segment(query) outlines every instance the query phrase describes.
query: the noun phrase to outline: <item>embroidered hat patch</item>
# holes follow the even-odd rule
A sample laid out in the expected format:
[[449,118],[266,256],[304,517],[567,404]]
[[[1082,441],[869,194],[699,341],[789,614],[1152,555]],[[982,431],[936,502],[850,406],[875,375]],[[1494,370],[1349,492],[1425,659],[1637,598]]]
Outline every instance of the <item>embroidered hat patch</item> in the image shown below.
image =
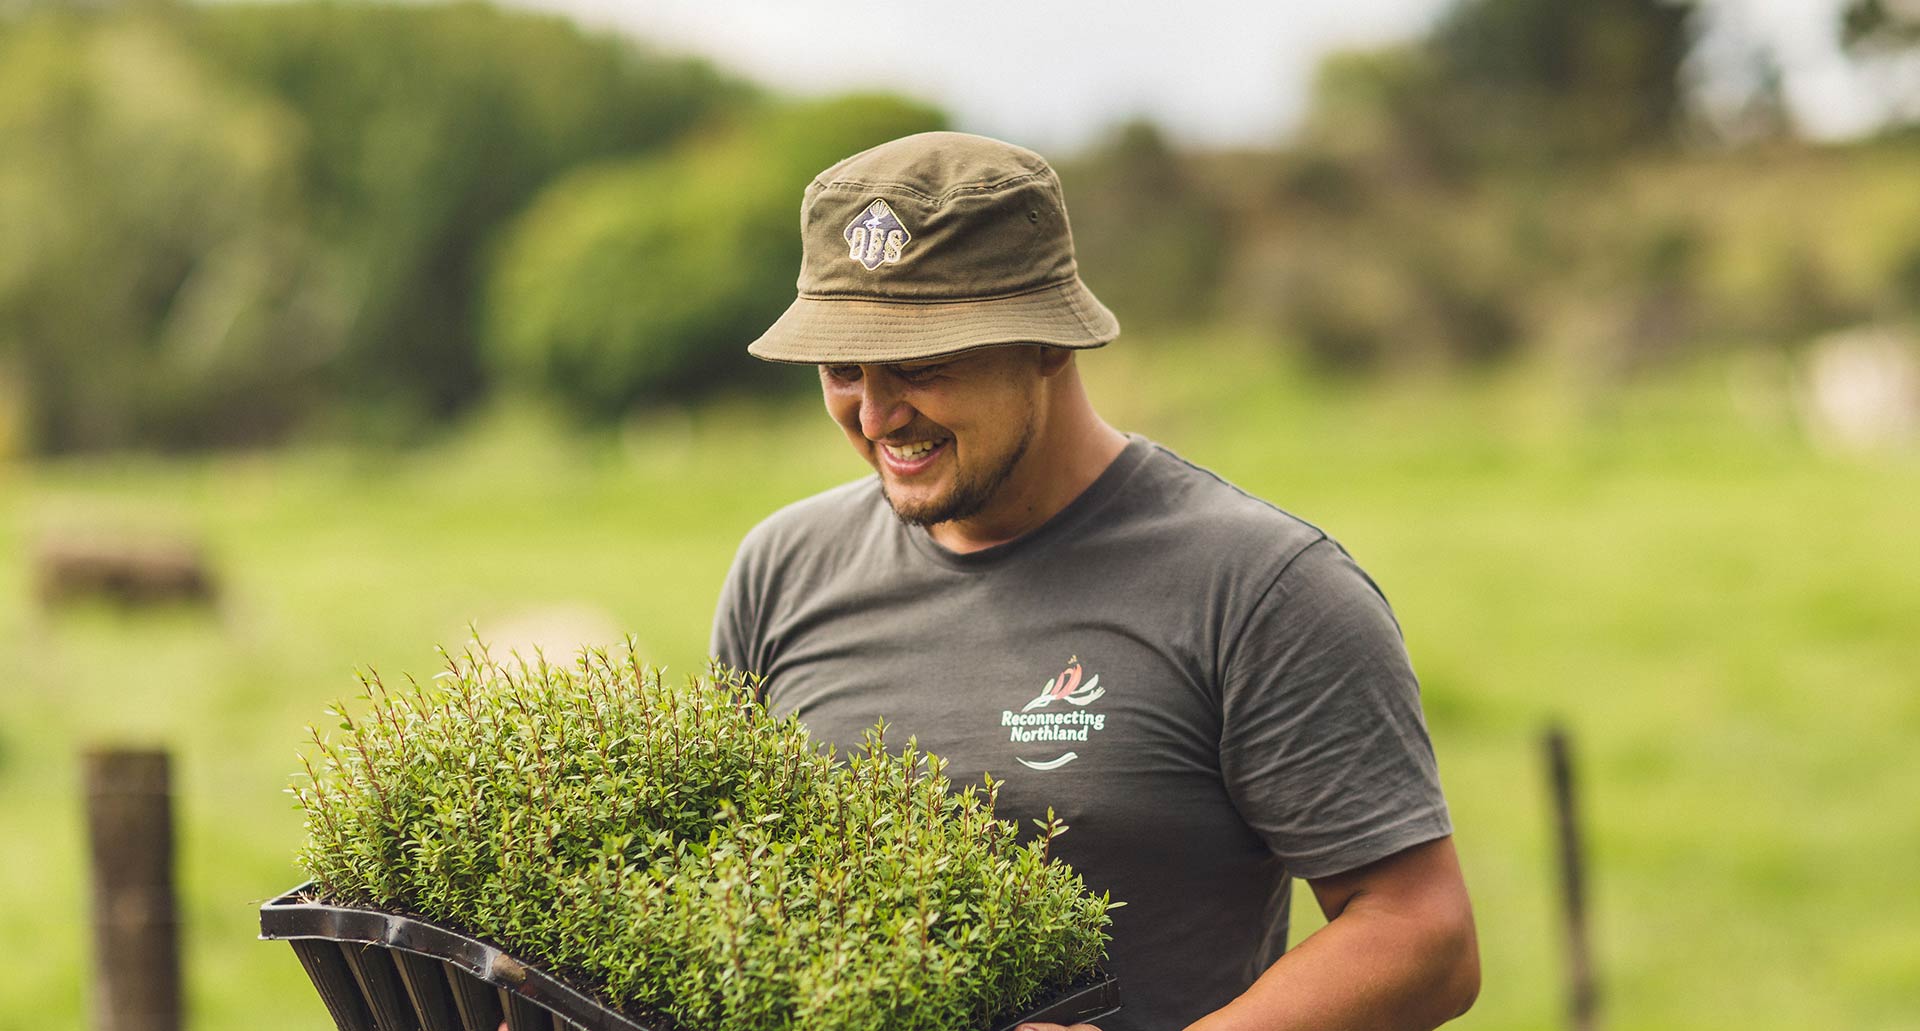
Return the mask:
[[850,248],[850,257],[859,262],[870,272],[882,265],[901,261],[904,246],[912,239],[910,233],[883,199],[876,199],[851,221],[842,233]]

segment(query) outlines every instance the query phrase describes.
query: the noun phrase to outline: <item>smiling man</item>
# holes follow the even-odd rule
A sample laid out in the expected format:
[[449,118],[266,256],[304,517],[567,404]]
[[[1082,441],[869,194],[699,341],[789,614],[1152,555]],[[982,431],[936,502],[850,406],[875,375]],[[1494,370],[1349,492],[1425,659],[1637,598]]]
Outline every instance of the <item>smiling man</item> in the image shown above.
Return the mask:
[[[723,588],[711,647],[724,662],[764,674],[771,709],[798,715],[818,739],[849,748],[879,719],[947,759],[956,783],[1000,780],[999,814],[1025,825],[1051,808],[1072,828],[1055,846],[1094,888],[1128,904],[1115,912],[1109,967],[1121,981],[1124,1006],[1103,1031],[1431,1028],[1466,1010],[1479,986],[1473,924],[1413,676],[1395,620],[1375,585],[1323,531],[1100,419],[1079,378],[1076,352],[1115,340],[1118,323],[1080,281],[1057,177],[1037,154],[983,137],[933,132],[894,141],[829,167],[804,191],[799,298],[749,350],[764,359],[818,366],[826,409],[875,475],[786,507],[748,534]],[[1286,950],[1292,879],[1305,877],[1329,923],[1295,949]]]

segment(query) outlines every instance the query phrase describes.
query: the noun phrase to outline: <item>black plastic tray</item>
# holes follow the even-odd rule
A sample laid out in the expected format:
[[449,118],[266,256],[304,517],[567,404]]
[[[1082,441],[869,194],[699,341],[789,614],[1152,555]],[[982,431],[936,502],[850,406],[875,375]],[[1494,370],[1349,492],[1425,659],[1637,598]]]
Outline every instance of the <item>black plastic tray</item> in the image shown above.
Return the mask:
[[[511,1031],[665,1031],[610,1008],[589,995],[483,941],[425,920],[377,910],[307,902],[310,885],[303,885],[261,906],[261,939],[289,941],[340,1031],[496,1031],[504,1018]],[[994,1027],[990,1031],[1011,1031],[1023,1022],[1036,1021],[1068,1025],[1096,1021],[1119,1010],[1118,985],[1111,976],[1102,975],[1092,983]]]

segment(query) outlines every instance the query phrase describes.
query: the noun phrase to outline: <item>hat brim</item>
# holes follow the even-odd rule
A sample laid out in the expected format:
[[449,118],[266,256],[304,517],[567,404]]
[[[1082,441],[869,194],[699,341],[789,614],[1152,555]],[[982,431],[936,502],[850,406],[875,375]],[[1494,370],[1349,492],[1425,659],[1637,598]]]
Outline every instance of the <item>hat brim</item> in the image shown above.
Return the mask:
[[998,298],[935,302],[890,302],[868,298],[800,296],[748,350],[752,355],[768,361],[807,364],[880,364],[932,358],[997,345],[1027,342],[1078,350],[1102,346],[1118,336],[1119,323],[1077,277],[1032,291]]

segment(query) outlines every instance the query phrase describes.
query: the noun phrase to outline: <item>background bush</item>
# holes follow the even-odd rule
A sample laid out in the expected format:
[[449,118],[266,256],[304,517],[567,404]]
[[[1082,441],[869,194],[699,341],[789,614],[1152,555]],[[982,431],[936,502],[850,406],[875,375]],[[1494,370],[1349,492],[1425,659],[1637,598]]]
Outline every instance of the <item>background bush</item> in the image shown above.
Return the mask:
[[1196,172],[1154,123],[1138,119],[1120,127],[1092,150],[1060,166],[1082,276],[1109,304],[1124,298],[1128,329],[1188,325],[1217,318],[1221,276],[1232,253],[1219,196],[1196,179]]
[[490,286],[486,345],[490,365],[502,381],[545,391],[581,416],[609,418],[644,400],[678,399],[772,380],[766,367],[746,355],[745,348],[793,301],[801,254],[797,215],[802,191],[814,175],[840,159],[898,136],[945,127],[944,117],[933,108],[887,96],[871,95],[772,107],[660,157],[595,166],[573,173],[546,190],[503,242]]
[[482,4],[413,5],[306,3],[198,7],[194,24],[211,61],[300,111],[310,142],[302,169],[315,217],[336,257],[337,283],[350,316],[326,375],[356,409],[383,403],[389,411],[431,418],[455,411],[480,393],[478,278],[489,239],[551,177],[581,162],[659,148],[712,116],[752,99],[755,90],[697,60],[659,55],[628,39],[586,32],[562,17],[508,11]]
[[310,273],[313,245],[299,173],[305,142],[298,115],[270,97],[240,88],[212,70],[159,17],[100,20],[49,16],[0,34],[0,265],[0,379],[15,377],[27,398],[22,430],[32,447],[57,452],[149,441],[178,447],[279,430],[301,399],[300,375],[327,343],[329,317]]
[[584,161],[656,149],[716,114],[752,101],[756,91],[696,60],[660,56],[631,41],[588,33],[560,17],[505,11],[481,4],[417,5],[299,2],[175,7],[164,3],[92,12],[39,8],[0,24],[0,312],[0,376],[25,384],[28,445],[40,451],[269,442],[306,426],[385,436],[449,416],[476,398],[484,386],[477,350],[479,262],[498,226],[556,173]]
[[664,1013],[683,1029],[877,1028],[956,1029],[981,1026],[1090,971],[1105,949],[1108,902],[1047,853],[1059,823],[1023,846],[1014,824],[992,819],[993,786],[950,794],[940,761],[913,746],[889,754],[876,727],[862,752],[841,762],[813,744],[795,719],[774,720],[752,697],[752,684],[724,670],[672,684],[631,656],[584,653],[571,669],[539,664],[508,670],[471,651],[425,689],[391,693],[371,679],[368,711],[356,719],[338,708],[344,739],[317,741],[319,768],[292,789],[305,807],[311,838],[301,857],[327,899],[417,912],[491,939],[522,957],[582,975],[614,1002]]

